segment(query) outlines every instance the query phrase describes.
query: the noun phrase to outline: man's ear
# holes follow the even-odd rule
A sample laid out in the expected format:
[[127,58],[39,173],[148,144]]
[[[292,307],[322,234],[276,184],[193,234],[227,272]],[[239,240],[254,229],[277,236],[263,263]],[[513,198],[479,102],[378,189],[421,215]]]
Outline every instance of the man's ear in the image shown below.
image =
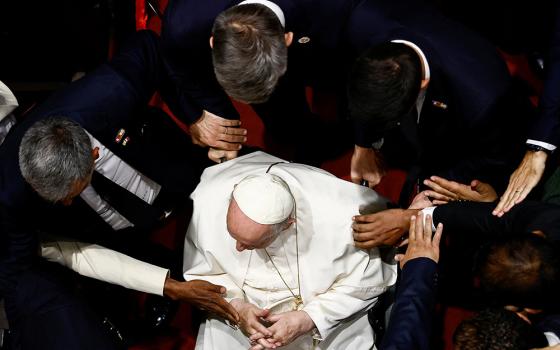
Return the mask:
[[293,32],[289,32],[285,33],[285,38],[286,46],[288,47],[292,44],[293,38]]
[[429,83],[429,79],[422,79],[421,84],[421,90],[425,90],[428,87]]
[[209,44],[212,50],[213,48],[213,36],[210,36],[209,40]]
[[96,147],[92,149],[92,156],[94,160],[94,161],[98,159],[99,157],[99,147]]

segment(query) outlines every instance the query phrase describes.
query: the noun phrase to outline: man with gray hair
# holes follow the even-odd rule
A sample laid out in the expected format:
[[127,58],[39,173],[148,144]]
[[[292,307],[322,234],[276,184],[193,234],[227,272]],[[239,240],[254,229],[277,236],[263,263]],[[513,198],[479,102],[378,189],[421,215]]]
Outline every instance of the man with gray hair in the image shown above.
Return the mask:
[[227,287],[226,299],[239,312],[241,329],[231,328],[224,319],[211,317],[200,327],[196,349],[257,349],[283,347],[289,349],[372,349],[374,340],[373,331],[368,322],[367,311],[375,304],[377,297],[396,281],[396,266],[382,260],[379,249],[361,250],[354,246],[351,217],[361,211],[372,212],[386,208],[387,201],[369,189],[340,179],[320,169],[304,165],[284,162],[280,159],[261,152],[255,152],[206,169],[197,188],[193,193],[194,211],[185,242],[184,275],[186,280],[201,279]]
[[[64,277],[67,271],[38,257],[39,241],[43,240],[41,254],[48,259],[69,267],[82,274],[133,289],[194,304],[222,315],[235,323],[238,313],[222,298],[225,288],[202,281],[183,282],[167,251],[158,254],[155,246],[147,241],[147,234],[174,210],[188,204],[188,196],[198,179],[199,156],[186,135],[162,112],[147,107],[148,102],[163,80],[158,38],[153,32],[145,31],[136,34],[128,45],[108,63],[56,93],[33,111],[10,131],[0,149],[0,299],[4,297],[14,345],[26,349],[110,349],[114,347],[91,310],[74,295]],[[54,241],[44,242],[45,237],[53,237]],[[121,252],[107,250],[106,246]]]

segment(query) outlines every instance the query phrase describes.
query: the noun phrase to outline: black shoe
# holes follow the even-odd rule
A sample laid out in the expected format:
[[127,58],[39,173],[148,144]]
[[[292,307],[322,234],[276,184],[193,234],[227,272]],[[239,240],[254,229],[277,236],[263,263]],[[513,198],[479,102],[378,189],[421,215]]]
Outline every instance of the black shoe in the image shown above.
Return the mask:
[[145,321],[149,329],[156,330],[160,330],[167,327],[171,323],[177,312],[179,303],[175,301],[162,297],[153,295],[149,295],[146,300],[144,305],[145,313]]

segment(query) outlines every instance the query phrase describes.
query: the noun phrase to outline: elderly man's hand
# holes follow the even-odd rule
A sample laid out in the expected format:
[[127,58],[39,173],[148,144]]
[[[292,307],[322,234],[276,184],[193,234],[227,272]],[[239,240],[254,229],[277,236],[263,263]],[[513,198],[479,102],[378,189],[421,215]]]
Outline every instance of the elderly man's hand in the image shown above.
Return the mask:
[[428,215],[425,221],[423,219],[423,213],[419,212],[416,216],[411,216],[409,231],[408,246],[405,254],[398,254],[395,256],[395,260],[400,261],[401,270],[409,260],[422,257],[426,257],[431,259],[437,263],[439,260],[439,246],[442,234],[443,227],[442,223],[438,224],[435,234],[432,239],[432,218]]
[[241,149],[242,143],[246,141],[247,129],[240,128],[241,122],[238,120],[230,120],[219,117],[207,111],[203,111],[202,116],[194,123],[190,126],[189,130],[193,143],[204,147],[208,146],[227,151],[237,151]]
[[[312,331],[315,325],[310,316],[304,311],[292,311],[273,315],[266,318],[267,322],[274,323],[268,329],[273,333],[272,337],[268,340],[277,346],[286,346],[302,335]],[[259,350],[264,348],[258,346],[258,344],[249,350]],[[258,338],[258,334],[253,337],[249,338],[253,341]]]
[[519,166],[510,177],[509,183],[507,188],[493,212],[493,215],[502,216],[507,212],[515,205],[523,201],[540,180],[544,172],[546,164],[546,160],[548,156],[546,152],[542,151],[534,152],[528,150]]
[[471,181],[470,185],[462,184],[454,181],[450,181],[437,176],[431,176],[430,179],[423,180],[424,185],[428,186],[431,190],[423,191],[427,196],[434,199],[433,202],[436,205],[444,204],[451,201],[462,200],[481,202],[494,202],[498,197],[492,186],[486,183],[476,180]]
[[194,280],[186,282],[180,282],[168,277],[164,285],[164,295],[174,300],[184,301],[201,309],[206,310],[220,317],[228,320],[234,324],[239,324],[239,317],[238,312],[222,297],[226,292],[225,287],[216,285],[202,280]]
[[393,246],[400,241],[409,224],[410,217],[416,214],[418,210],[414,209],[389,209],[377,213],[357,216],[353,217],[354,222],[352,226],[354,233],[354,239],[356,247],[364,249],[381,246]]
[[377,151],[371,148],[360,147],[356,145],[351,161],[351,180],[355,183],[360,184],[362,180],[367,180],[369,188],[372,188],[380,182],[386,171],[383,159]]
[[240,299],[235,299],[231,301],[231,305],[236,309],[240,317],[240,326],[244,333],[249,336],[253,336],[252,340],[255,344],[260,346],[260,349],[272,349],[277,347],[274,343],[270,342],[268,338],[272,336],[272,332],[263,325],[263,320],[268,316],[270,311],[267,309],[261,309],[250,303],[245,302]]

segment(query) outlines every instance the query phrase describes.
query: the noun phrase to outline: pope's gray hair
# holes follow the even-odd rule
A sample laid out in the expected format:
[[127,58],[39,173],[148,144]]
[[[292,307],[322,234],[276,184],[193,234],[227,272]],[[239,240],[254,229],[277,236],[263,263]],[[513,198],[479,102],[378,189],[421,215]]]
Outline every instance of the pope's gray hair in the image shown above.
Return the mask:
[[78,181],[85,181],[91,174],[93,167],[92,147],[90,139],[84,129],[75,122],[63,117],[48,117],[33,124],[24,135],[19,148],[19,167],[24,178],[41,197],[51,202],[57,202],[67,197],[70,193],[74,184]]

